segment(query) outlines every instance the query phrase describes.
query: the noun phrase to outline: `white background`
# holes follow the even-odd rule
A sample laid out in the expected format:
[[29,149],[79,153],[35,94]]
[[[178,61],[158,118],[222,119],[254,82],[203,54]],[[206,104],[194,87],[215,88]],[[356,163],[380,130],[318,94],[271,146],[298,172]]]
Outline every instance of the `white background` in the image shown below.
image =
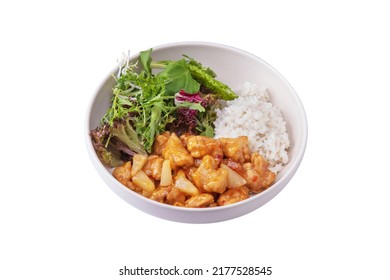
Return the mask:
[[[0,5],[1,136],[0,141],[1,176],[0,199],[0,279],[137,279],[118,275],[118,270],[124,266],[199,268],[210,269],[214,266],[272,266],[273,274],[262,279],[390,279],[389,178],[389,80],[390,50],[389,33],[390,19],[387,1],[169,1],[2,1]],[[309,126],[309,139],[305,156],[300,168],[288,186],[273,200],[259,209],[240,218],[220,223],[195,225],[170,222],[147,215],[124,202],[107,187],[94,169],[86,152],[83,130],[87,105],[99,83],[116,65],[116,58],[129,49],[134,53],[158,45],[177,41],[207,41],[230,45],[251,52],[271,64],[288,80],[298,93],[306,110]],[[197,279],[214,279],[218,276],[204,276]],[[165,279],[185,279],[178,276]],[[246,276],[241,279],[257,279]]]

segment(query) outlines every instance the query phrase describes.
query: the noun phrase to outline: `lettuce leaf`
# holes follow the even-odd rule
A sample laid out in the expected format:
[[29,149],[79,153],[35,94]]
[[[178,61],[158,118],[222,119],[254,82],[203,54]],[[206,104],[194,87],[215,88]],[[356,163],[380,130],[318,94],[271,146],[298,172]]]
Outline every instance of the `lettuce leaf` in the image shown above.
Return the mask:
[[166,89],[167,94],[174,94],[182,90],[188,93],[195,93],[199,92],[200,88],[200,83],[194,80],[189,70],[185,59],[180,59],[180,60],[169,63],[164,70],[157,74],[157,77],[163,78],[167,79]]

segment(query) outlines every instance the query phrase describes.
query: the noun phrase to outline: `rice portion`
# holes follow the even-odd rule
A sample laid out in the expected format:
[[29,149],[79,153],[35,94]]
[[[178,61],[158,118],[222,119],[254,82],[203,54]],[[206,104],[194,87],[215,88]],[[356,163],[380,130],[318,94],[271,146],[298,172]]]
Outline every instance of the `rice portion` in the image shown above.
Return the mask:
[[231,101],[227,101],[224,106],[216,111],[217,115],[217,119],[214,123],[215,127],[215,138],[233,138],[241,136],[247,136],[249,141],[249,147],[252,153],[257,152],[263,156],[270,164],[269,169],[277,174],[289,160],[287,151],[290,145],[289,137],[286,128],[286,124],[280,111],[276,106],[271,103],[269,94],[266,88],[256,86],[258,85],[246,82],[242,87],[234,90],[239,97]]

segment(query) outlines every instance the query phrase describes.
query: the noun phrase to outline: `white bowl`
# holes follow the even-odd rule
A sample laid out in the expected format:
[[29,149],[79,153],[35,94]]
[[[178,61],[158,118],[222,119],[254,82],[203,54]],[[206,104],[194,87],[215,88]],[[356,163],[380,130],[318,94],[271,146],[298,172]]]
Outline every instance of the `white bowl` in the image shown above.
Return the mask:
[[[152,56],[154,60],[173,60],[182,58],[182,53],[194,58],[217,73],[217,78],[232,88],[237,88],[245,82],[257,84],[268,88],[272,102],[280,109],[286,122],[291,144],[288,152],[289,156],[289,163],[280,171],[274,184],[268,189],[243,201],[227,206],[207,208],[187,208],[168,205],[148,199],[130,190],[117,181],[112,175],[109,169],[101,163],[94,150],[89,134],[90,130],[96,128],[109,106],[112,95],[112,89],[115,83],[112,75],[117,73],[117,69],[113,70],[102,82],[93,96],[88,109],[85,130],[87,148],[91,159],[98,172],[111,189],[131,205],[146,213],[165,219],[179,222],[194,223],[204,223],[217,222],[238,217],[248,213],[260,207],[272,199],[287,185],[298,169],[305,151],[307,139],[307,121],[303,106],[297,94],[285,79],[272,67],[261,59],[245,51],[228,46],[213,43],[199,42],[182,42],[153,47]],[[138,54],[131,57],[132,62],[138,59]]]

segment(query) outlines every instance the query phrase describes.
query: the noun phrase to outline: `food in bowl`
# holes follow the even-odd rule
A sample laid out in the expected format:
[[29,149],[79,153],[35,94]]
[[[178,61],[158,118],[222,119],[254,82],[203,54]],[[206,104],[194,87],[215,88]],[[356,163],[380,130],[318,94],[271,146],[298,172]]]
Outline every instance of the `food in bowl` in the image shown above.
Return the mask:
[[185,55],[178,60],[152,61],[153,49],[141,52],[138,63],[132,64],[127,57],[120,65],[113,93],[111,105],[102,119],[100,126],[90,132],[94,148],[102,163],[111,168],[113,176],[126,187],[152,200],[176,206],[196,208],[224,206],[244,200],[269,188],[275,180],[277,174],[288,161],[287,151],[290,145],[285,123],[279,110],[270,102],[270,98],[266,90],[258,92],[252,84],[245,84],[242,90],[233,91],[229,86],[219,81],[213,70],[204,66],[193,58]]
[[268,169],[268,162],[259,154],[249,152],[248,139],[245,135],[237,138],[224,138],[216,139],[204,136],[185,133],[179,137],[174,133],[167,132],[158,135],[152,154],[146,155],[135,154],[132,160],[126,162],[113,170],[113,176],[128,188],[150,199],[171,205],[194,208],[224,206],[247,199],[251,194],[258,193],[268,188],[275,180],[276,174]]

